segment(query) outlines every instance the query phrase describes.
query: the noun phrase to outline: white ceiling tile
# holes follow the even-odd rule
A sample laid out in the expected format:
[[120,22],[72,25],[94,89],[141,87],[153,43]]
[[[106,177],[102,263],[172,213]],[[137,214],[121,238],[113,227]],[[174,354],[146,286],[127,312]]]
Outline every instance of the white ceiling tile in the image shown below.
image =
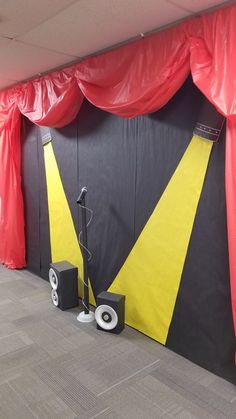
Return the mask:
[[[198,12],[219,5],[228,3],[228,1],[210,0],[0,0],[0,87],[14,83],[14,80],[23,80],[72,61],[77,57],[82,57],[135,37],[141,32],[145,32],[162,27]],[[12,38],[17,37],[19,42],[5,38]]]
[[59,53],[49,51],[44,49],[22,44],[16,41],[11,41],[8,45],[0,50],[0,76],[15,80],[22,80],[33,76],[37,74],[67,63],[73,60],[74,57],[67,55]]
[[128,39],[136,35],[141,32],[145,32],[165,25],[178,20],[189,15],[189,13],[172,4],[168,3],[164,0],[98,0],[81,0],[71,6],[23,36],[18,38],[27,43],[40,46],[45,47],[68,54],[79,56],[84,56]]
[[0,75],[0,89],[3,89],[7,87],[15,84],[16,82],[15,80],[11,80],[3,78]]
[[0,36],[7,36],[13,38],[22,34],[30,30],[40,23],[53,16],[68,6],[75,2],[75,0],[0,0]]
[[0,50],[3,46],[4,47],[11,42],[10,40],[2,37],[0,37]]
[[228,0],[167,0],[167,2],[171,3],[190,11],[195,13],[206,10],[219,5],[226,3],[228,3]]

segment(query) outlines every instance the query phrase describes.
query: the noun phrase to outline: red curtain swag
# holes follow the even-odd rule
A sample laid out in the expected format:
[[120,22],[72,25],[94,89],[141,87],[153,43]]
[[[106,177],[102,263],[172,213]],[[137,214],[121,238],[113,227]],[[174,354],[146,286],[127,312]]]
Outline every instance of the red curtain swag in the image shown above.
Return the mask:
[[139,40],[102,55],[88,59],[67,69],[55,72],[12,88],[0,93],[0,261],[10,268],[20,268],[25,266],[24,231],[24,220],[21,189],[20,164],[20,113],[26,116],[35,124],[53,127],[61,127],[71,122],[79,111],[84,96],[96,106],[106,111],[128,118],[155,111],[164,106],[182,85],[191,71],[194,83],[227,119],[226,158],[226,188],[228,235],[231,289],[234,323],[236,328],[236,264],[234,256],[236,252],[236,91],[236,56],[234,51],[236,43],[236,5],[190,20],[176,27]]

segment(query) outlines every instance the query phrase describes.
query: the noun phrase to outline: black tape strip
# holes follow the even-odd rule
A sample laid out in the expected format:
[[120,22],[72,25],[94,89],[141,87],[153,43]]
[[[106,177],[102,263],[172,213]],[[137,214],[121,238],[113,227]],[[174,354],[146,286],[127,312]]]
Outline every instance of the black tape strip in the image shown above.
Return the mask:
[[52,141],[52,139],[50,133],[46,134],[42,137],[42,144],[45,145],[50,142]]
[[205,100],[202,107],[198,120],[194,129],[193,134],[212,141],[215,142],[219,139],[224,123],[225,119],[208,100]]
[[43,145],[45,145],[50,142],[52,141],[51,132],[50,134],[50,129],[48,127],[44,127],[40,126],[39,128],[42,142]]

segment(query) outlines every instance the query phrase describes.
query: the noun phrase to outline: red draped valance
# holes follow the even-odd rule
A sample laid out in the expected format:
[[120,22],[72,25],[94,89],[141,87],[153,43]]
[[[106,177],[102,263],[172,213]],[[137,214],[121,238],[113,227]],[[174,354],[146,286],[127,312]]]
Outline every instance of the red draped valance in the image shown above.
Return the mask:
[[25,266],[24,229],[24,222],[20,172],[20,114],[27,116],[33,123],[53,127],[61,127],[71,122],[79,111],[84,96],[97,107],[121,116],[130,118],[138,115],[155,111],[166,104],[181,86],[191,71],[194,83],[227,119],[226,158],[226,187],[228,232],[231,290],[234,321],[236,327],[236,256],[236,173],[236,56],[235,52],[236,38],[236,6],[232,6],[208,15],[190,20],[176,27],[139,40],[107,53],[91,58],[71,67],[16,86],[0,93],[0,260],[10,268],[19,268]]

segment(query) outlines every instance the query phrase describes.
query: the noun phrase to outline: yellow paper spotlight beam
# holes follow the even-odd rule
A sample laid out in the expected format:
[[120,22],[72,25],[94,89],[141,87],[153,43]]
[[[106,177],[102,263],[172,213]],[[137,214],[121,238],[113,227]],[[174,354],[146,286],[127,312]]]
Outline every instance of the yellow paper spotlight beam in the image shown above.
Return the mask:
[[[49,142],[44,145],[44,153],[46,176],[49,215],[50,235],[52,262],[57,262],[62,260],[66,260],[78,267],[79,273],[78,283],[79,289],[79,296],[83,296],[83,280],[80,278],[83,271],[83,261],[71,213],[65,193],[62,183],[58,167],[51,142]],[[96,305],[92,290],[90,285],[89,290],[90,303]]]
[[108,291],[126,295],[126,323],[165,345],[172,318],[191,234],[199,200],[203,185],[213,142],[194,136],[191,141],[156,207],[137,240],[120,271]]

